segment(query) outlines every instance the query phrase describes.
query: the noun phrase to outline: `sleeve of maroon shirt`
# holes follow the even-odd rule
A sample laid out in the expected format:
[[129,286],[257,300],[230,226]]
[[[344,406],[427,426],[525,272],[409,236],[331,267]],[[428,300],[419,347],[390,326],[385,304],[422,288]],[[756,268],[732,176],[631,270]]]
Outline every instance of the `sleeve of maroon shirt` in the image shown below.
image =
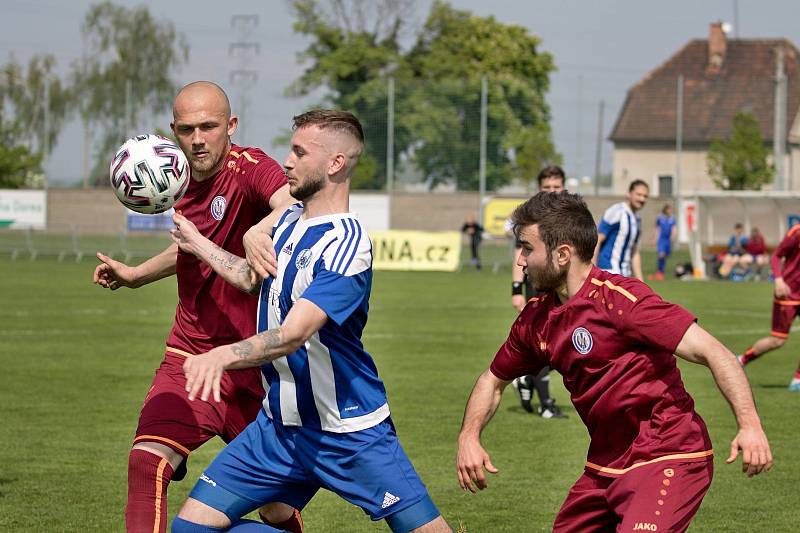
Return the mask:
[[532,307],[527,307],[519,316],[512,326],[508,337],[495,356],[490,366],[491,372],[499,379],[509,381],[521,376],[531,374],[538,374],[548,362],[536,344],[531,325],[533,311]]
[[782,264],[781,259],[788,255],[788,251],[794,247],[798,246],[798,232],[794,231],[789,233],[780,243],[771,256],[771,269],[775,278],[782,277]]
[[671,354],[674,352],[689,327],[697,319],[694,315],[679,305],[668,302],[649,289],[630,292],[637,295],[636,301],[627,306],[619,306],[617,315],[620,322],[620,329],[628,338],[646,345],[653,346]]
[[253,164],[249,171],[244,174],[246,181],[246,189],[251,200],[257,205],[262,205],[268,210],[270,209],[269,204],[270,199],[275,192],[288,182],[284,171],[280,164],[263,152],[259,150],[247,149],[258,162]]

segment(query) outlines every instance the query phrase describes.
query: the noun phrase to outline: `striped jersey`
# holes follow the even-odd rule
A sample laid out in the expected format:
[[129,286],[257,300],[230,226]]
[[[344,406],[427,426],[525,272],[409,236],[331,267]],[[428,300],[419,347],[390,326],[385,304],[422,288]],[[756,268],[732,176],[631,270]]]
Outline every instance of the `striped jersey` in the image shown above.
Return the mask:
[[639,215],[633,212],[627,202],[620,202],[609,207],[605,212],[598,226],[598,232],[606,236],[599,252],[597,267],[614,274],[620,274],[626,276],[632,276],[632,251],[637,246],[641,232],[641,219]]
[[277,277],[264,279],[260,292],[257,325],[258,332],[279,327],[295,302],[301,297],[310,301],[327,313],[328,321],[296,352],[263,365],[262,371],[266,393],[263,406],[266,413],[274,422],[290,426],[300,426],[338,433],[354,432],[374,426],[390,416],[385,389],[372,358],[364,349],[360,339],[367,320],[372,277],[372,247],[366,231],[355,214],[345,213],[321,216],[307,219],[303,218],[303,204],[299,203],[289,208],[282,216],[273,231],[273,242],[278,260]]

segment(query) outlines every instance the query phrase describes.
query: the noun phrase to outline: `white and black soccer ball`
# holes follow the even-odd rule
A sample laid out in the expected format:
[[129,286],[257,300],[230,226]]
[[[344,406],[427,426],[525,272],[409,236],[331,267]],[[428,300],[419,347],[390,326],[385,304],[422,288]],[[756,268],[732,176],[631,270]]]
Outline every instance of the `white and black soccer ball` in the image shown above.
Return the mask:
[[186,157],[177,144],[170,139],[159,135],[148,134],[137,136],[127,140],[116,152],[110,166],[110,177],[111,185],[120,202],[128,208],[139,213],[150,214],[160,213],[168,210],[183,196],[190,182],[190,167]]

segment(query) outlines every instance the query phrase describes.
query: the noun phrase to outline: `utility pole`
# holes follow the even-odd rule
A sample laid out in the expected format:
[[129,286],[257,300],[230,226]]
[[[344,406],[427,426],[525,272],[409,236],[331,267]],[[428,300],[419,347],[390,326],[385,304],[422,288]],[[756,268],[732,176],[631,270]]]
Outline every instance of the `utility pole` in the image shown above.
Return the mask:
[[50,146],[50,81],[49,76],[46,76],[44,82],[43,130],[43,140],[41,148],[42,152],[42,166],[44,178],[44,188],[48,189],[48,172],[47,163],[49,158]]
[[387,87],[387,144],[386,148],[387,152],[386,167],[386,187],[389,204],[389,219],[391,224],[391,214],[394,186],[394,148],[395,140],[394,136],[395,108],[395,79],[389,76]]
[[483,225],[483,218],[484,198],[486,191],[486,172],[487,146],[488,129],[487,131],[488,109],[488,81],[485,75],[481,79],[481,98],[480,121],[480,139],[479,174],[479,223]]
[[784,51],[780,46],[776,48],[775,100],[774,115],[773,145],[775,172],[775,190],[784,190],[788,189],[785,177],[786,124],[787,92],[787,78],[784,68]]
[[601,171],[602,145],[603,141],[603,131],[604,109],[605,101],[601,99],[599,104],[598,117],[597,141],[595,159],[594,184],[594,195],[599,196],[599,182]]
[[238,139],[241,144],[248,145],[246,136],[247,120],[249,115],[250,93],[257,84],[259,75],[257,70],[256,61],[260,53],[260,44],[254,40],[254,35],[259,24],[259,17],[256,13],[249,15],[232,15],[231,20],[231,26],[234,33],[234,41],[229,44],[229,54],[233,67],[230,73],[230,81],[236,92],[236,108],[232,112],[240,118],[238,126]]

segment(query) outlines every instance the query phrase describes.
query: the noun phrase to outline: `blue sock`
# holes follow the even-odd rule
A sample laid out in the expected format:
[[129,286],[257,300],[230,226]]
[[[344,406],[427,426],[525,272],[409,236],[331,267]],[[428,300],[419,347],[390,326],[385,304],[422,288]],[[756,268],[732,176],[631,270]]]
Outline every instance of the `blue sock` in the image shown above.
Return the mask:
[[216,533],[224,531],[223,529],[206,526],[185,520],[177,516],[172,522],[171,531],[173,533]]
[[657,268],[658,272],[662,273],[663,274],[664,273],[666,260],[664,257],[658,257],[658,264]]
[[264,523],[245,519],[241,519],[234,523],[229,529],[225,530],[226,532],[243,533],[290,533],[285,530],[280,530]]
[[190,522],[177,516],[172,523],[171,533],[218,533],[222,532],[247,533],[286,533],[285,530],[279,530],[271,526],[255,521],[242,519],[233,524],[230,528],[222,529],[203,525]]

